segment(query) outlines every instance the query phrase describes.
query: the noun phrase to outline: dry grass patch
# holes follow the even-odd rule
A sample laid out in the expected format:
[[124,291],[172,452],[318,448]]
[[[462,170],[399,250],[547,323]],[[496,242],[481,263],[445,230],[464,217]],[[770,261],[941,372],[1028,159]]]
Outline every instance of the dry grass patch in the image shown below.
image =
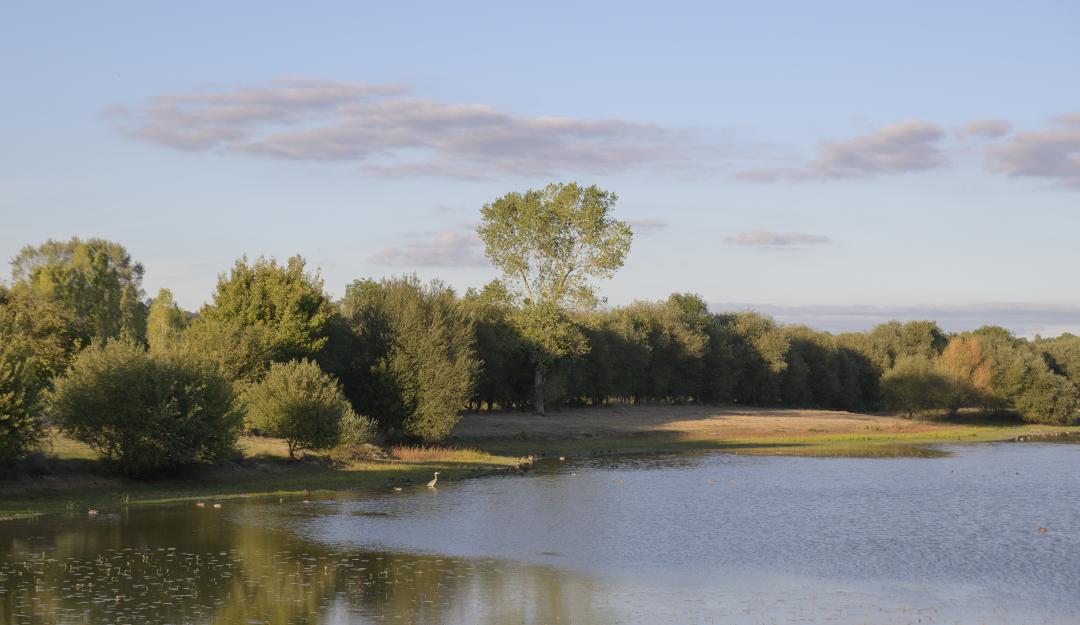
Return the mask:
[[418,464],[514,464],[514,459],[494,456],[489,453],[473,449],[433,446],[429,447],[415,446],[397,446],[390,449],[389,455],[394,460],[407,463]]

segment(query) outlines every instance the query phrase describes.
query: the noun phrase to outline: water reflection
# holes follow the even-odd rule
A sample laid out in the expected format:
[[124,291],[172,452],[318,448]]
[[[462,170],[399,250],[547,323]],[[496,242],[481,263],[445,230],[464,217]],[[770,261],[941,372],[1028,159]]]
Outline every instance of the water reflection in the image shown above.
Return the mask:
[[540,463],[534,474],[480,479],[375,496],[365,495],[310,502],[227,502],[223,508],[139,508],[119,514],[60,516],[0,524],[0,623],[691,623],[1080,623],[1080,599],[1074,591],[1080,565],[1080,447],[1004,444],[953,447],[949,457],[819,458],[698,453],[615,457]]
[[79,520],[61,519],[14,523],[1,528],[5,549],[0,554],[0,623],[282,623],[357,622],[454,623],[458,622],[529,623],[557,622],[570,613],[588,622],[605,623],[606,619],[589,608],[596,601],[592,583],[583,577],[559,573],[555,569],[489,559],[476,560],[372,551],[338,551],[297,540],[286,532],[240,523],[227,513],[172,508]]

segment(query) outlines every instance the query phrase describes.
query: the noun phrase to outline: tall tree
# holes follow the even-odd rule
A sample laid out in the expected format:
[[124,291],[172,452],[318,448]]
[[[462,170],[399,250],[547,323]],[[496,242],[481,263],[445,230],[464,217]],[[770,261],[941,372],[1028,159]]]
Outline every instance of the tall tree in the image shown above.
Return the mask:
[[147,342],[152,350],[159,350],[165,347],[179,336],[180,332],[187,326],[187,317],[175,302],[172,293],[169,289],[162,288],[150,304],[147,319]]
[[480,365],[475,353],[473,325],[453,291],[437,281],[424,286],[414,277],[380,281],[358,280],[349,285],[340,306],[342,316],[357,336],[352,372],[344,378],[345,392],[361,412],[374,418],[390,438],[418,439],[426,443],[438,442],[448,437],[473,393]]
[[54,301],[85,322],[84,326],[91,335],[82,337],[86,343],[92,338],[112,338],[124,334],[141,339],[145,331],[146,310],[141,285],[144,269],[140,263],[133,262],[130,255],[122,245],[97,238],[85,240],[74,237],[67,241],[48,240],[43,245],[24,247],[11,263],[13,280],[16,286],[25,285],[36,295]]
[[589,279],[609,279],[623,264],[631,246],[632,230],[626,223],[614,219],[612,213],[618,196],[595,186],[583,187],[576,183],[547,185],[544,189],[510,193],[484,206],[478,234],[484,242],[486,255],[503,274],[520,304],[515,320],[523,339],[531,346],[534,363],[534,412],[544,414],[544,390],[545,374],[556,358],[569,354],[583,354],[588,344],[569,319],[568,311],[593,308],[598,302],[596,290]]

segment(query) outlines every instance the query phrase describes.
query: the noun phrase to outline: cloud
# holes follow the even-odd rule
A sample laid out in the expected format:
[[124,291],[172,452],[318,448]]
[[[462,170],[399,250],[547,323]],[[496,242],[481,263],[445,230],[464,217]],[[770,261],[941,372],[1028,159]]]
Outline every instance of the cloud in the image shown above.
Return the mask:
[[131,138],[184,151],[213,151],[282,159],[355,163],[373,175],[397,177],[430,176],[480,180],[495,174],[548,175],[564,172],[607,174],[643,167],[689,166],[688,153],[694,141],[683,133],[651,124],[614,119],[584,119],[544,116],[526,117],[480,105],[447,104],[413,96],[406,87],[283,77],[261,87],[235,86],[222,90],[167,94],[149,98],[134,111],[112,106],[105,113]]
[[946,135],[943,129],[933,124],[913,120],[886,126],[872,133],[856,137],[845,141],[822,144],[818,157],[798,168],[753,170],[740,172],[735,175],[737,179],[750,182],[802,181],[819,179],[864,178],[880,175],[921,171],[939,168],[949,163],[940,146]]
[[1055,336],[1065,332],[1080,333],[1080,306],[1030,303],[983,303],[968,305],[883,306],[861,305],[819,305],[797,306],[719,303],[709,306],[716,311],[755,310],[772,316],[781,323],[806,325],[818,329],[833,332],[863,331],[892,320],[934,320],[947,332],[970,331],[986,325],[1001,325],[1020,336],[1031,337],[1036,335]]
[[988,148],[987,153],[989,169],[1011,177],[1032,177],[1049,179],[1059,186],[1070,188],[1080,188],[1080,113],[1067,113],[1056,118],[1057,126],[1045,130],[1024,132],[1016,135],[1002,144]]
[[1012,124],[1004,120],[979,120],[968,123],[958,130],[957,134],[962,137],[975,137],[987,139],[996,139],[1004,136],[1010,133],[1012,129]]
[[725,239],[728,244],[740,246],[767,248],[787,248],[826,244],[831,242],[827,236],[793,232],[783,233],[761,230],[742,232],[734,237],[729,237]]
[[627,222],[633,230],[634,234],[646,236],[660,232],[668,227],[668,223],[662,220],[650,219],[638,219],[636,220],[630,220]]
[[368,259],[372,262],[383,265],[410,267],[468,267],[489,266],[488,262],[484,255],[482,242],[472,227],[457,228],[437,232],[412,235],[398,245],[385,247],[379,250]]

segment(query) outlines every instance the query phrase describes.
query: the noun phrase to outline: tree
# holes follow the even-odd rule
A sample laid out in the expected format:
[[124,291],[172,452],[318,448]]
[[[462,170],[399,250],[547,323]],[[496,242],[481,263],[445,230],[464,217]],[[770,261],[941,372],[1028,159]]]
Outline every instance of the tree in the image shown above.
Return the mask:
[[632,242],[632,229],[625,223],[614,219],[611,215],[618,196],[595,186],[583,187],[576,183],[547,185],[544,189],[510,193],[483,207],[481,224],[477,231],[485,245],[485,254],[513,287],[513,293],[521,304],[515,320],[522,338],[530,345],[534,362],[535,413],[544,414],[544,375],[556,358],[569,354],[581,354],[587,347],[581,333],[575,330],[567,313],[570,309],[589,309],[597,304],[596,290],[588,280],[610,278],[623,264]]
[[949,378],[930,360],[917,356],[904,356],[897,360],[895,366],[885,373],[882,379],[882,386],[887,405],[892,409],[903,411],[910,417],[930,410],[947,408],[955,391]]
[[200,462],[213,462],[233,452],[242,414],[236,409],[232,386],[211,364],[195,355],[178,351],[148,353],[142,345],[128,337],[97,342],[79,354],[68,372],[56,380],[49,398],[49,412],[67,434],[101,453],[124,473],[135,476],[175,470]]
[[79,326],[86,334],[80,337],[85,344],[92,338],[113,338],[125,333],[138,339],[144,336],[146,313],[141,285],[144,270],[141,264],[133,262],[127,250],[119,244],[95,238],[84,241],[74,237],[67,241],[48,240],[42,245],[24,247],[12,261],[12,278],[16,286],[24,285],[36,295],[58,303],[80,320]]
[[316,359],[327,343],[327,328],[333,314],[332,305],[323,290],[323,282],[317,274],[307,272],[303,258],[296,256],[289,259],[284,266],[271,259],[260,258],[249,265],[245,258],[238,260],[229,275],[220,275],[212,303],[204,306],[197,321],[192,324],[190,341],[214,353],[226,371],[244,381],[258,381],[271,362],[284,362],[296,359]]
[[985,354],[978,336],[953,336],[938,359],[938,365],[944,374],[949,377],[953,384],[955,392],[950,408],[954,413],[962,406],[969,405],[988,406],[992,392],[992,382],[993,366],[992,359]]
[[511,322],[513,311],[509,295],[501,282],[493,281],[478,292],[470,288],[463,299],[464,311],[474,326],[476,354],[481,363],[481,369],[478,376],[472,401],[477,409],[485,402],[489,410],[498,404],[503,410],[528,402],[528,388],[523,388],[522,380],[526,379],[531,372],[528,352]]
[[147,319],[147,341],[151,349],[164,349],[172,342],[178,339],[181,333],[189,325],[185,314],[174,301],[172,293],[169,289],[162,288],[150,304]]
[[359,280],[349,286],[340,306],[342,316],[354,331],[358,343],[351,375],[346,382],[346,391],[357,408],[374,418],[391,438],[409,438],[431,443],[446,439],[472,396],[480,365],[474,350],[473,327],[453,291],[437,281],[423,286],[416,277],[409,277],[383,281]]
[[337,380],[321,370],[315,362],[308,360],[295,360],[285,363],[274,363],[262,380],[248,389],[244,396],[249,425],[263,432],[286,440],[290,458],[295,460],[295,452],[303,450],[324,450],[335,446],[341,438],[343,423],[348,423],[351,436],[356,436],[362,419],[354,413]]
[[26,456],[41,437],[42,425],[36,413],[40,388],[31,369],[29,357],[6,342],[0,345],[0,466],[10,465]]

